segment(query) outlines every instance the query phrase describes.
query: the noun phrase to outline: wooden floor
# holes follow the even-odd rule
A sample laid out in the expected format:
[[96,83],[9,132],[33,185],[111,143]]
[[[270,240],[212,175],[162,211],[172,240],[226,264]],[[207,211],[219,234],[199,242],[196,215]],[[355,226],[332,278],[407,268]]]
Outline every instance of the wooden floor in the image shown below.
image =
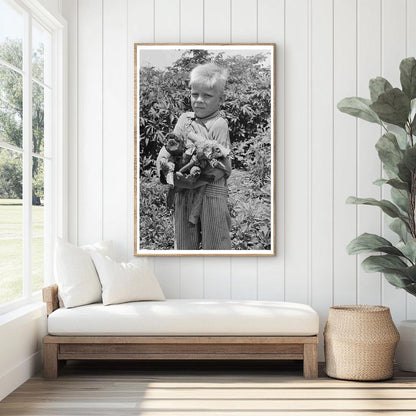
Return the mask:
[[0,403],[0,415],[63,416],[113,415],[182,416],[214,415],[219,416],[320,415],[353,416],[368,415],[416,415],[416,374],[396,371],[393,379],[382,382],[352,382],[331,379],[325,376],[322,366],[320,366],[320,378],[306,381],[302,376],[301,364],[296,362],[286,364],[250,363],[194,363],[80,362],[70,362],[57,380],[45,380],[40,376],[33,377]]

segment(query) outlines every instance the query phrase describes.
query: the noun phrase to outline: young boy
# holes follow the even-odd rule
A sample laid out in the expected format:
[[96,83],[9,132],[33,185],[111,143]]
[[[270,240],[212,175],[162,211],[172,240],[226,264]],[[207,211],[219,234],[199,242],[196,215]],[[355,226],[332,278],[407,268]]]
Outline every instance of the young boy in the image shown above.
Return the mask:
[[[191,183],[185,179],[175,178],[175,211],[174,215],[175,233],[175,250],[231,250],[230,226],[231,221],[227,203],[228,191],[226,181],[231,173],[231,164],[229,158],[225,158],[224,162],[225,168],[208,167],[203,173],[215,179],[210,183],[201,180]],[[230,149],[230,143],[228,125],[225,119],[218,115],[228,74],[226,70],[213,63],[207,63],[196,67],[191,71],[190,78],[192,112],[185,113],[180,116],[174,130],[175,135],[185,138],[188,148],[193,144],[189,137],[196,135],[208,140],[214,140],[226,149]],[[199,214],[199,221],[194,225],[194,202],[198,195],[198,188],[205,187]],[[163,161],[167,156],[166,149],[162,148],[158,157],[157,165],[162,177],[164,168]]]

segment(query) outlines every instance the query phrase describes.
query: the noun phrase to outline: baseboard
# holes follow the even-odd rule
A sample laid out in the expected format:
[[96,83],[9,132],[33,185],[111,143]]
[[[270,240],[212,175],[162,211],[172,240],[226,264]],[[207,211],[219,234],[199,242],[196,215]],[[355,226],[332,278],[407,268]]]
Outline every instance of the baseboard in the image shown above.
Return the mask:
[[42,362],[42,356],[41,351],[38,351],[11,369],[0,374],[0,401],[6,397],[22,384],[30,378],[37,372],[40,370]]

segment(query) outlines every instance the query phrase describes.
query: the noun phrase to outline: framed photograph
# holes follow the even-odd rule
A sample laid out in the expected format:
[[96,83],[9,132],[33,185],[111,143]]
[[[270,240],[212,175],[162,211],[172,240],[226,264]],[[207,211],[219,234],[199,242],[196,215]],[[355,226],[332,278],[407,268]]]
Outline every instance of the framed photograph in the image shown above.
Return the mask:
[[135,154],[134,159],[134,192],[135,256],[274,256],[276,243],[275,203],[275,160],[275,44],[135,44],[134,113]]

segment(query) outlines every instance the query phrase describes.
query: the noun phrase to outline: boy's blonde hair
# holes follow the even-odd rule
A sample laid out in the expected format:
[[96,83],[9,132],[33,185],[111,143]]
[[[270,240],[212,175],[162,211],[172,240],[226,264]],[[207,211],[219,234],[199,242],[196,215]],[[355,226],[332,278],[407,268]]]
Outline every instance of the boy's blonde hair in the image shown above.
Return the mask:
[[207,63],[196,66],[191,72],[190,75],[190,87],[194,84],[202,84],[210,88],[217,88],[221,94],[224,92],[225,85],[228,78],[228,70],[214,63]]

